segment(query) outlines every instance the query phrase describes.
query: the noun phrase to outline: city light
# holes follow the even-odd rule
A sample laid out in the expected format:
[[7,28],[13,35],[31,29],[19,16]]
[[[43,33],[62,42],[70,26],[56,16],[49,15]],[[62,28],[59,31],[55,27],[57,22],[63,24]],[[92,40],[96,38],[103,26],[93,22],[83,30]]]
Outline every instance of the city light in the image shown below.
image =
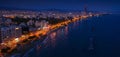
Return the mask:
[[20,28],[15,28],[17,30]]
[[[85,15],[81,13],[77,12],[77,14],[73,12],[61,13],[57,13],[59,12],[54,13],[50,12],[51,13],[52,14],[48,14],[49,12],[46,13],[44,12],[42,12],[42,16],[37,16],[39,15],[37,14],[41,12],[29,12],[29,11],[27,12],[21,11],[19,13],[19,11],[15,13],[17,14],[13,14],[10,12],[8,12],[12,14],[5,14],[3,12],[4,18],[5,16],[10,17],[14,16],[15,18],[17,15],[18,19],[14,19],[16,18],[8,19],[12,21],[12,20],[13,19],[13,20],[17,22],[9,22],[7,23],[11,24],[6,26],[7,27],[3,27],[1,31],[2,35],[1,38],[2,36],[2,40],[3,42],[2,44],[1,42],[0,50],[3,50],[1,49],[7,47],[11,48],[7,51],[12,53],[13,50],[16,49],[18,44],[20,44],[20,48],[21,46],[24,47],[24,45],[25,45],[31,42],[34,42],[34,40],[39,39],[40,39],[45,36],[50,35],[48,34],[55,30],[62,27],[66,26],[73,22],[79,21],[79,20],[83,19],[94,16],[96,14],[91,14],[93,13],[86,15]],[[52,33],[51,37],[55,38],[54,37],[58,34],[56,33]],[[39,19],[39,18],[43,18],[44,20]],[[5,41],[3,41],[4,39],[8,39]],[[1,18],[5,20],[7,19]],[[47,16],[48,18],[48,19],[46,18]],[[21,19],[22,21],[22,22],[20,21]],[[32,19],[35,18],[34,20]],[[84,13],[86,13],[85,11]],[[0,53],[2,53],[1,51]],[[49,19],[50,18],[52,19]],[[27,21],[24,21],[25,20]]]
[[19,38],[15,38],[15,41],[18,42],[19,42]]

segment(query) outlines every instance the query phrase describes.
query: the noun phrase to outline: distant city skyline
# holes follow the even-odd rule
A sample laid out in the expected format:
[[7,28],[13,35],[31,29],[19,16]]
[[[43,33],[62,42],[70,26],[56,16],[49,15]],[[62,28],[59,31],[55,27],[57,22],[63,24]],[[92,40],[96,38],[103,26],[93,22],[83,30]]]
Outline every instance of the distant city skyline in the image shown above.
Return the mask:
[[25,9],[31,9],[35,10],[44,9],[49,9],[53,8],[60,9],[73,9],[82,10],[85,5],[90,9],[88,10],[92,10],[105,11],[119,11],[120,9],[119,5],[120,7],[120,1],[116,0],[108,0],[110,1],[106,0],[0,0],[1,2],[0,3],[0,7],[16,8]]

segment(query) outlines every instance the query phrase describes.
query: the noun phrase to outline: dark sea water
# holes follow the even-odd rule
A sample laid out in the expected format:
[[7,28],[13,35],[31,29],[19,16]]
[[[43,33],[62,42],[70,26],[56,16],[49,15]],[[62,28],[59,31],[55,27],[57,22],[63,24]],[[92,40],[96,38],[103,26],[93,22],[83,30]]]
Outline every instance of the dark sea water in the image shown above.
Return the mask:
[[120,15],[112,14],[114,15],[107,15],[96,17],[88,18],[83,20],[77,21],[79,22],[72,23],[65,27],[63,27],[59,29],[54,31],[49,35],[46,38],[42,43],[43,44],[39,44],[26,56],[23,57],[120,57]]

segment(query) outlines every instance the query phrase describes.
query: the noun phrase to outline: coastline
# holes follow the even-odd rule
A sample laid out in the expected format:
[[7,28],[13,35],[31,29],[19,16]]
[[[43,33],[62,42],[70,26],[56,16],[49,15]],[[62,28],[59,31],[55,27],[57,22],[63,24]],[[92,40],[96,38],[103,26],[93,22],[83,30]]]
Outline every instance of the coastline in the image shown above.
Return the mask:
[[[29,40],[25,40],[27,41],[24,40],[23,42],[25,41],[25,43],[21,43],[17,43],[17,46],[15,48],[11,49],[12,50],[8,53],[4,55],[4,56],[8,57],[6,56],[11,57],[13,55],[15,55],[14,53],[18,54],[19,55],[22,54],[24,56],[26,53],[27,50],[29,53],[29,50],[33,49],[36,44],[37,46],[37,43],[42,43],[43,40],[44,42],[45,37],[53,31],[62,27],[66,26],[70,23],[75,22],[79,20],[89,18],[89,16],[82,16],[84,17],[74,18],[75,19],[65,21],[51,26],[51,29],[42,34],[39,34],[39,37],[32,38]],[[25,46],[28,45],[30,46]],[[35,36],[34,34],[33,36]],[[19,50],[20,48],[20,52]],[[16,55],[16,56],[17,56],[17,55]]]

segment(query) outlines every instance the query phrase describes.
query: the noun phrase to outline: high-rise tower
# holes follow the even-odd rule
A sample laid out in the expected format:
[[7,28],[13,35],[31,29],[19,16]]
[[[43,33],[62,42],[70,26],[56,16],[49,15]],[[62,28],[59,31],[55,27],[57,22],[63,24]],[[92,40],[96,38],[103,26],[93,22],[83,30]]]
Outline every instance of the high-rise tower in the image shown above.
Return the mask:
[[87,15],[88,14],[88,10],[86,4],[83,9],[83,15]]

